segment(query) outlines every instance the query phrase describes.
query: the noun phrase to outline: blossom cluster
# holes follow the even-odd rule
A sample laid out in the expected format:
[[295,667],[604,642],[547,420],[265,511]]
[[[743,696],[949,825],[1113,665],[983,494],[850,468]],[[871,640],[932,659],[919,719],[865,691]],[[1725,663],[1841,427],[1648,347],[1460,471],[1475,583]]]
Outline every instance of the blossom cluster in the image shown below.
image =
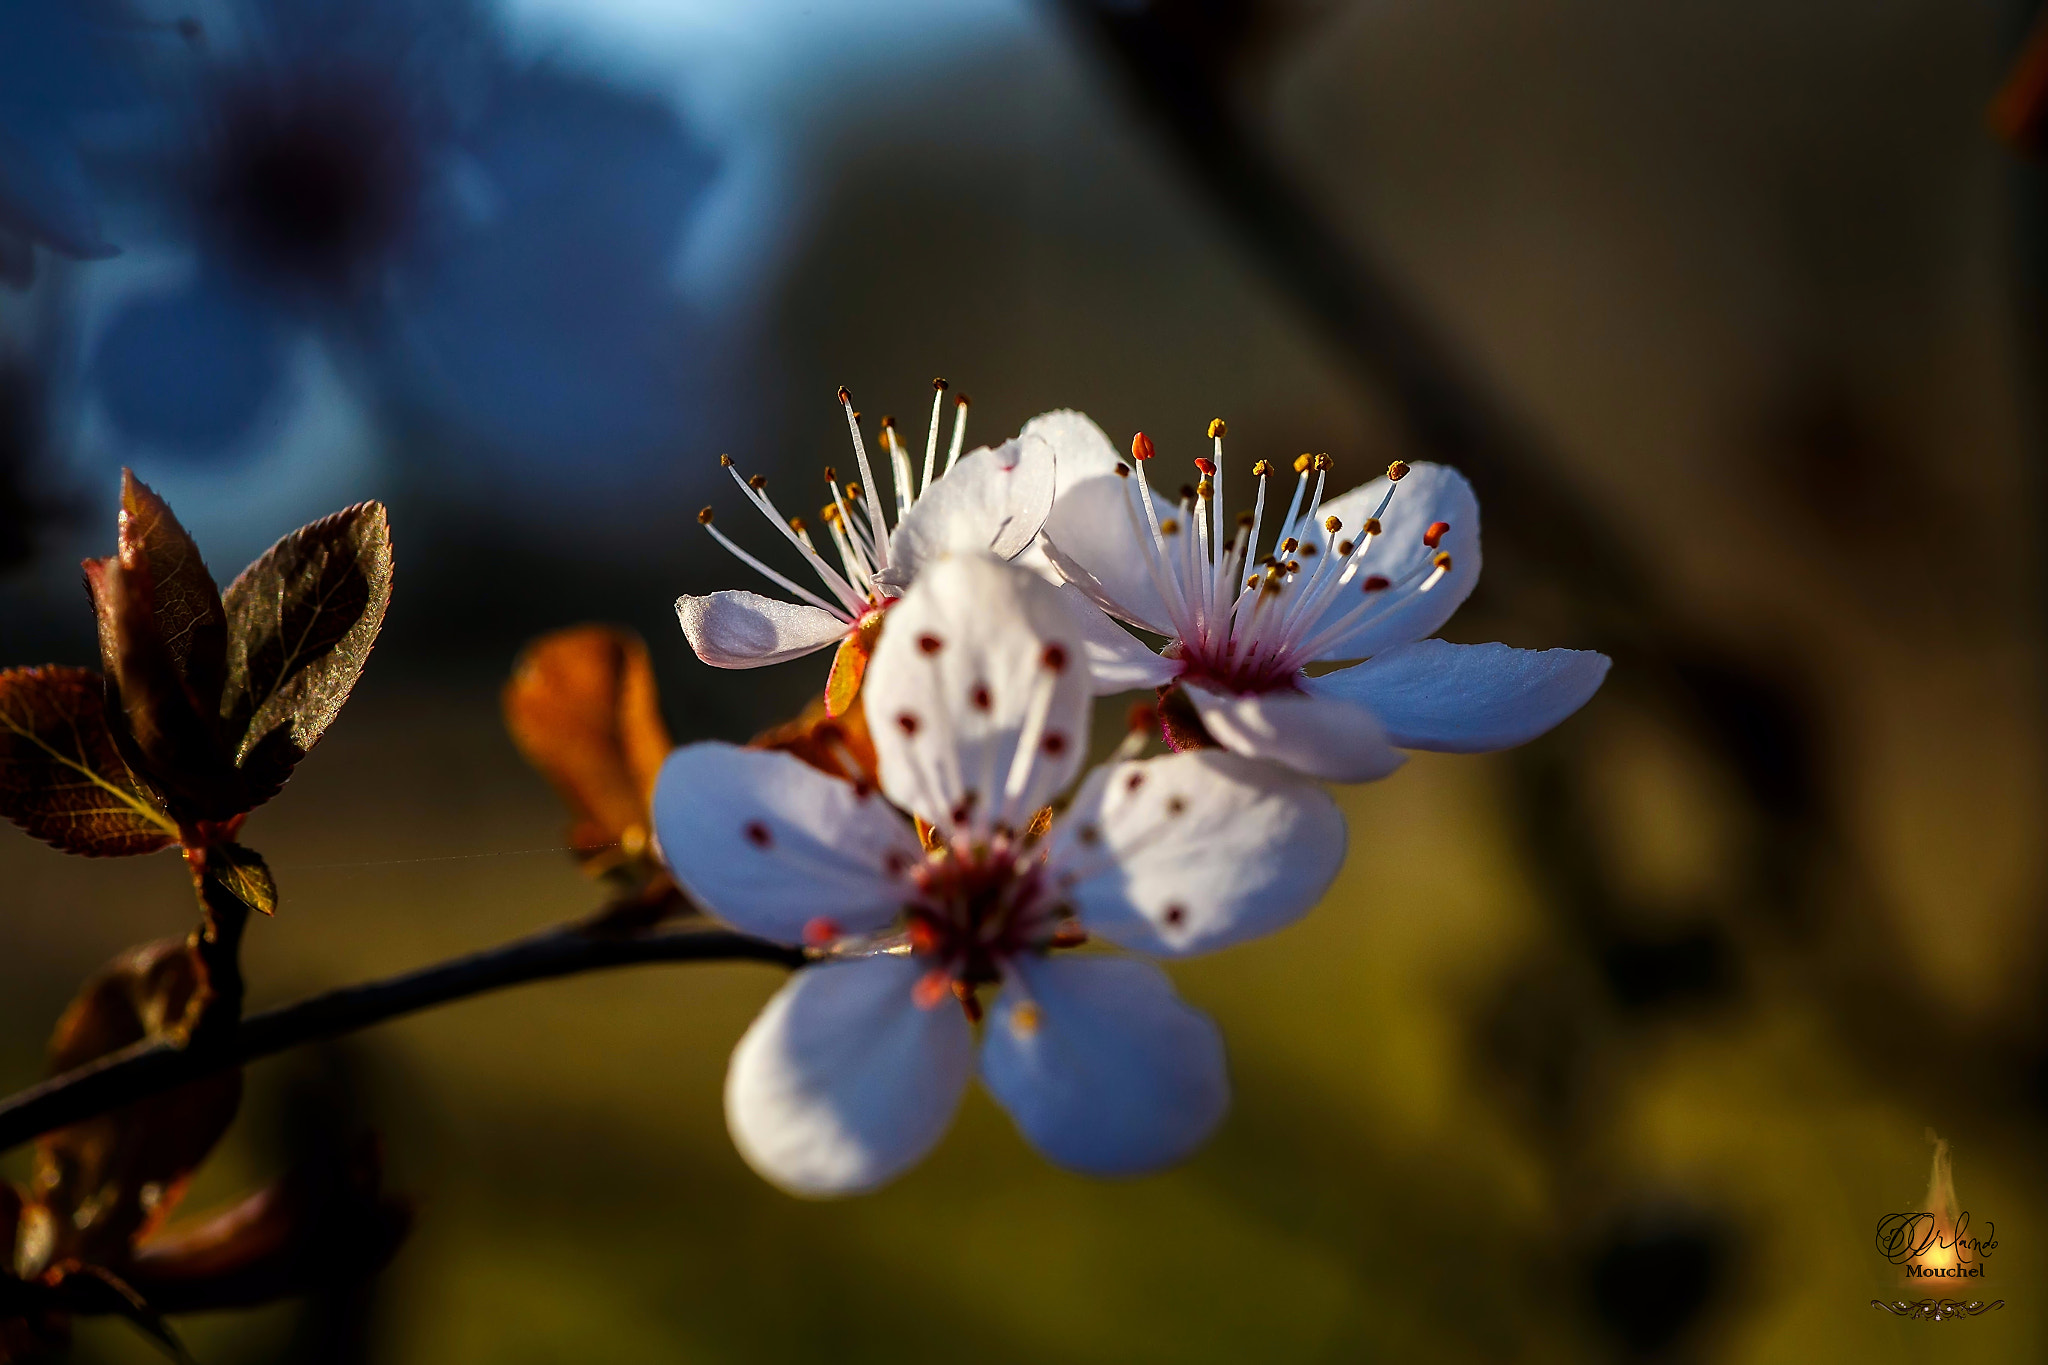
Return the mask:
[[[723,457],[732,478],[823,586],[820,593],[768,566],[700,513],[709,534],[789,596],[733,590],[679,599],[677,615],[698,658],[722,669],[776,664],[834,648],[825,711],[862,721],[866,758],[841,744],[829,766],[773,749],[704,742],[678,748],[660,769],[652,813],[660,853],[682,888],[735,929],[807,951],[811,961],[777,993],[735,1049],[726,1084],[727,1119],[738,1149],[763,1176],[796,1193],[830,1196],[872,1189],[912,1166],[938,1142],[974,1075],[1038,1150],[1065,1168],[1105,1175],[1145,1172],[1183,1159],[1216,1129],[1230,1098],[1223,1042],[1212,1020],[1180,999],[1155,960],[1214,951],[1281,929],[1311,910],[1340,873],[1346,825],[1322,782],[1383,779],[1413,750],[1484,752],[1532,740],[1590,700],[1609,668],[1600,653],[1450,643],[1433,637],[1475,587],[1480,566],[1479,506],[1467,480],[1446,466],[1395,462],[1380,479],[1328,497],[1329,455],[1300,456],[1291,490],[1271,460],[1253,465],[1251,510],[1231,512],[1220,419],[1178,491],[1156,488],[1154,442],[1138,433],[1127,460],[1083,413],[1048,411],[999,446],[962,453],[967,401],[959,398],[941,462],[946,386],[938,381],[921,460],[886,418],[871,453],[849,393],[840,392],[860,481],[828,471],[818,534]],[[1094,697],[1152,688],[1167,753],[1146,757],[1143,731],[1084,775]]]

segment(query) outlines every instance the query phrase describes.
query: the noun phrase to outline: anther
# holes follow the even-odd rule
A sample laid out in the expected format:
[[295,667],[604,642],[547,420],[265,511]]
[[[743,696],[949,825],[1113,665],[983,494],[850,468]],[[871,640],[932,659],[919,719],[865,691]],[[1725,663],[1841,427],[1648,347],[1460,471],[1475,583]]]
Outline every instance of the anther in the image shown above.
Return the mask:
[[858,504],[862,495],[862,487],[857,481],[846,484],[845,495],[850,504]]
[[837,399],[843,405],[850,406],[852,401],[850,390],[843,385],[838,387],[837,392]]
[[1179,533],[1180,525],[1177,519],[1168,517],[1159,524],[1162,534],[1170,536]]
[[699,524],[707,526],[711,525],[714,519],[714,509],[707,505],[698,511],[697,518]]
[[805,522],[800,516],[792,516],[788,520],[791,529],[800,536],[805,535],[807,528]]
[[945,1000],[950,990],[951,978],[944,970],[935,968],[920,978],[913,989],[913,1001],[919,1009],[929,1011]]
[[1433,564],[1439,570],[1448,571],[1452,566],[1452,558],[1449,552],[1440,552],[1434,557]]
[[1326,473],[1333,469],[1334,463],[1331,456],[1326,452],[1316,454],[1312,467],[1318,472]]
[[1051,946],[1059,948],[1068,948],[1077,947],[1087,942],[1089,936],[1085,928],[1075,919],[1069,918],[1061,921],[1055,929],[1051,939]]
[[1013,1034],[1019,1038],[1030,1038],[1038,1032],[1041,1020],[1039,1007],[1034,1002],[1024,1001],[1013,1006],[1009,1013],[1009,1026]]
[[1282,553],[1292,554],[1299,548],[1300,544],[1299,540],[1290,536],[1282,542],[1281,549]]
[[1194,463],[1200,473],[1205,476],[1213,476],[1215,469],[1214,462],[1206,457],[1196,457]]
[[823,475],[824,479],[828,484],[837,482],[837,472],[834,466],[828,465],[823,468]]
[[1283,567],[1285,573],[1292,575],[1297,574],[1301,571],[1301,567],[1298,561],[1294,560],[1289,560]]
[[886,431],[893,431],[895,424],[894,416],[885,414],[880,421],[880,428]]
[[721,468],[730,468],[735,464],[729,454],[722,454],[718,457]]
[[941,377],[935,377],[932,382],[932,386],[935,391],[943,392],[949,388],[948,381]]
[[1324,530],[1332,536],[1342,529],[1342,522],[1339,517],[1333,515],[1326,517],[1324,523]]
[[839,508],[832,504],[827,504],[820,509],[820,516],[830,525],[835,526],[839,524],[840,517]]
[[1335,547],[1335,551],[1339,557],[1346,557],[1350,556],[1355,547],[1353,542],[1349,540],[1338,541]]
[[1397,482],[1404,478],[1410,471],[1410,466],[1405,462],[1396,459],[1388,467],[1386,477],[1392,482]]
[[1134,434],[1131,444],[1132,457],[1137,461],[1142,462],[1150,460],[1156,454],[1152,440],[1141,431]]
[[1225,420],[1219,417],[1214,419],[1209,423],[1207,432],[1209,439],[1220,439],[1226,435],[1227,427]]
[[962,409],[970,408],[971,402],[969,397],[963,393],[956,398],[956,407]]
[[765,475],[757,474],[747,478],[748,487],[755,491],[762,491],[765,487],[767,481]]
[[1426,547],[1433,549],[1437,548],[1443,536],[1450,528],[1448,522],[1438,521],[1431,524],[1424,533],[1423,542]]
[[1272,476],[1275,472],[1275,468],[1270,461],[1263,459],[1255,463],[1252,472],[1255,477],[1265,478]]
[[838,922],[827,916],[817,916],[807,921],[803,926],[802,937],[805,944],[813,948],[825,948],[841,938],[841,927]]
[[1368,518],[1363,527],[1363,533],[1368,537],[1380,535],[1383,531],[1382,523],[1376,518]]
[[1251,526],[1253,522],[1253,514],[1249,512],[1241,512],[1236,519],[1236,525],[1240,528],[1247,528]]
[[937,929],[930,921],[920,918],[915,918],[910,921],[908,932],[909,944],[913,951],[921,955],[931,955],[941,946],[941,937]]
[[1068,662],[1067,650],[1059,643],[1047,644],[1041,654],[1041,662],[1044,667],[1056,674],[1063,672]]
[[1196,490],[1194,486],[1183,484],[1179,491],[1179,501],[1184,504],[1192,503],[1196,496]]
[[1363,580],[1362,591],[1368,594],[1384,590],[1390,586],[1390,582],[1386,577],[1378,575],[1372,575]]
[[1293,463],[1294,470],[1297,474],[1304,473],[1309,469],[1314,459],[1312,454],[1304,452],[1296,457]]
[[1117,476],[1121,478],[1128,478],[1131,472],[1131,467],[1118,461],[1114,466]]
[[1311,542],[1302,545],[1298,553],[1304,558],[1312,557],[1319,552],[1316,544]]

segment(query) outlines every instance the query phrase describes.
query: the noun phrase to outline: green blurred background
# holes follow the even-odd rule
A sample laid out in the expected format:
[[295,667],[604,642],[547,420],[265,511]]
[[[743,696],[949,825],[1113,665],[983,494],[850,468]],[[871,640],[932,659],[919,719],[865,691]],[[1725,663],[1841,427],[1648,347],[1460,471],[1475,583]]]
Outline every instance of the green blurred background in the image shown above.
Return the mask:
[[[2040,176],[1984,128],[2031,7],[1904,0],[1669,8],[1582,1],[1151,6],[1221,48],[1224,101],[1347,246],[1380,269],[1529,433],[1533,459],[1474,467],[1489,534],[1486,576],[1450,637],[1606,649],[1618,659],[1609,688],[1562,730],[1512,755],[1417,759],[1388,782],[1342,791],[1352,854],[1328,902],[1298,928],[1173,971],[1228,1036],[1238,1099],[1217,1140],[1182,1170],[1130,1183],[1093,1183],[1049,1169],[978,1094],[933,1158],[879,1195],[827,1205],[793,1201],[758,1180],[731,1151],[719,1103],[725,1056],[779,975],[744,966],[644,968],[503,993],[255,1068],[245,1115],[190,1197],[198,1210],[282,1169],[309,1128],[374,1128],[420,1214],[416,1234],[374,1286],[307,1304],[182,1324],[202,1361],[1373,1360],[2024,1361],[2048,1357],[2044,874]],[[522,640],[583,618],[630,623],[650,640],[677,738],[742,736],[790,715],[823,677],[820,660],[736,678],[697,665],[668,614],[674,595],[743,581],[694,528],[719,450],[796,488],[843,455],[834,384],[918,432],[933,372],[974,395],[971,436],[994,441],[1046,407],[1083,407],[1120,439],[1141,426],[1178,458],[1222,414],[1234,462],[1327,448],[1345,477],[1430,453],[1388,388],[1179,163],[1101,31],[1062,8],[975,7],[972,27],[941,6],[899,22],[823,4],[768,35],[810,54],[755,94],[781,121],[781,170],[808,196],[773,264],[718,321],[735,361],[666,458],[573,503],[438,461],[435,431],[395,421],[331,500],[387,499],[400,568],[387,634],[345,718],[245,834],[277,870],[284,907],[249,933],[252,1006],[408,967],[586,912],[600,896],[559,851],[564,815],[498,726],[496,690]],[[129,943],[186,929],[190,895],[176,860],[80,861],[0,837],[0,1081],[34,1080],[49,1025],[84,975]],[[34,467],[51,491],[32,555],[0,584],[6,661],[89,662],[94,646],[72,565],[111,542],[111,487],[66,462],[61,422]],[[1934,1129],[1953,1143],[1960,1204],[2000,1230],[1988,1290],[2005,1308],[1954,1324],[1898,1321],[1869,1302],[1906,1293],[1871,1247],[1876,1220],[1924,1197]],[[512,8],[545,40],[642,78],[704,37],[656,7],[585,19],[537,2]],[[220,580],[291,522],[247,524],[263,493],[229,467],[188,478],[201,542]],[[125,1327],[85,1324],[78,1360],[150,1359]]]

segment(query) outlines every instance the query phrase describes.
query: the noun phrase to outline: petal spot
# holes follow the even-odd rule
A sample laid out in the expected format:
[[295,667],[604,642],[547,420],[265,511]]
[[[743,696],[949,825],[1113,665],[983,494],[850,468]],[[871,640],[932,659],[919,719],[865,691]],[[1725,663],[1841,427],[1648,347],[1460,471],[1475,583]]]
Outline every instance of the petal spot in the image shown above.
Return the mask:
[[1186,920],[1186,909],[1178,903],[1165,906],[1163,913],[1163,917],[1166,924],[1172,927],[1180,927]]
[[1045,646],[1041,656],[1041,662],[1044,667],[1055,674],[1063,672],[1068,662],[1068,655],[1066,649],[1058,643],[1051,643]]
[[1125,780],[1125,788],[1127,792],[1136,792],[1143,784],[1146,776],[1141,772],[1133,772]]
[[1062,755],[1066,752],[1068,745],[1067,737],[1063,733],[1056,731],[1048,731],[1042,741],[1043,751],[1050,756],[1057,757]]
[[773,844],[773,837],[769,828],[765,823],[757,820],[744,825],[743,833],[748,842],[760,849],[768,849]]
[[1169,816],[1177,816],[1183,814],[1188,806],[1183,797],[1177,795],[1170,798],[1166,804],[1166,811]]
[[928,632],[921,634],[918,638],[918,646],[922,653],[929,655],[937,654],[943,646],[943,641],[936,635]]
[[898,714],[895,722],[906,736],[915,736],[918,732],[921,723],[917,715],[907,710]]
[[992,709],[992,695],[986,683],[977,683],[970,692],[970,703],[975,709],[986,712]]

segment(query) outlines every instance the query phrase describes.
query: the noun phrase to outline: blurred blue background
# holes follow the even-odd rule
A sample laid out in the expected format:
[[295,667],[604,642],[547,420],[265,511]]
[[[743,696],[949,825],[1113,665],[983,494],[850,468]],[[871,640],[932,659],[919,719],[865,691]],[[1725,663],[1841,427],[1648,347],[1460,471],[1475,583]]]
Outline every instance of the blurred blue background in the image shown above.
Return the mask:
[[[809,1206],[769,1190],[730,1151],[718,1105],[725,1054],[776,978],[747,967],[627,973],[471,1003],[253,1071],[250,1110],[192,1197],[199,1208],[284,1165],[307,1124],[378,1127],[422,1224],[391,1270],[367,1290],[186,1327],[204,1361],[1105,1360],[1921,1360],[1953,1331],[1985,1360],[2040,1359],[2048,1062],[2043,660],[2042,179],[1984,121],[2033,20],[2032,4],[1906,0],[1647,7],[1620,0],[869,0],[149,0],[0,0],[0,662],[92,661],[78,559],[106,552],[124,463],[172,500],[222,583],[289,527],[368,496],[390,503],[399,583],[384,638],[346,719],[247,833],[280,875],[285,910],[250,932],[253,1005],[405,967],[588,910],[599,893],[554,853],[563,816],[498,728],[495,690],[523,640],[583,618],[626,622],[648,637],[677,738],[741,737],[795,712],[823,665],[719,675],[692,660],[672,619],[674,596],[747,581],[693,524],[700,504],[729,505],[716,455],[799,489],[846,454],[835,385],[920,432],[933,374],[972,394],[971,444],[1066,405],[1188,457],[1211,416],[1227,417],[1235,460],[1332,451],[1341,478],[1467,446],[1489,536],[1485,579],[1451,635],[1613,652],[1615,679],[1588,712],[1523,752],[1415,763],[1387,783],[1344,792],[1353,856],[1329,902],[1297,930],[1175,973],[1228,1034],[1239,1103],[1213,1147],[1166,1177],[1104,1186],[1045,1168],[979,1099],[930,1163],[873,1199]],[[28,1083],[49,1024],[83,975],[133,940],[185,931],[190,902],[174,859],[92,864],[0,838],[0,1081]],[[1961,1202],[2005,1230],[2001,1312],[1952,1327],[1898,1322],[1867,1306],[1898,1289],[1868,1247],[1874,1222],[1924,1192],[1930,1125],[1953,1141]],[[146,1359],[130,1332],[86,1326],[79,1359]],[[1389,286],[1392,312],[1361,305],[1354,270]],[[1469,377],[1446,402],[1430,396],[1440,363]]]

